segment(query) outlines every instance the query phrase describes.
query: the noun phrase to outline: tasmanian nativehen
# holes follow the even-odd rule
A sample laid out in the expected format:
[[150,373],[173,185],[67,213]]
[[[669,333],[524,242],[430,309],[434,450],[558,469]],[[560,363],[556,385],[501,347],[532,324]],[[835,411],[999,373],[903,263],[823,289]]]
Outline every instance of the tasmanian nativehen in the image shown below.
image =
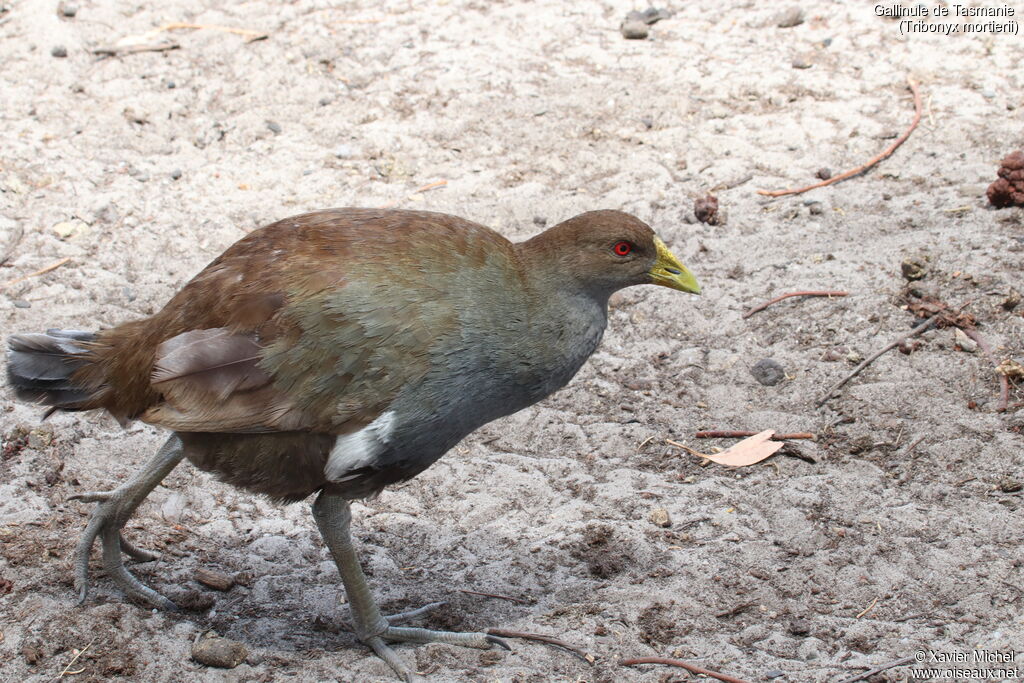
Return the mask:
[[629,285],[653,284],[698,294],[698,282],[645,223],[628,214],[609,210],[584,213],[515,245],[483,225],[439,213],[390,210],[334,209],[304,214],[268,225],[239,240],[203,270],[152,317],[96,332],[57,330],[9,337],[8,378],[18,396],[64,411],[105,410],[120,421],[141,420],[173,432],[157,454],[131,480],[112,491],[80,494],[72,497],[97,504],[75,553],[74,568],[80,601],[86,597],[90,548],[99,537],[106,574],[131,598],[172,610],[171,602],[136,579],[124,566],[122,553],[145,562],[156,556],[129,543],[120,531],[137,506],[183,458],[231,484],[287,503],[316,494],[312,515],[336,563],[350,603],[355,633],[407,681],[416,678],[387,642],[441,642],[481,648],[505,644],[486,633],[455,633],[399,626],[425,609],[387,618],[380,613],[356,557],[350,534],[350,501],[375,495],[388,485],[415,477],[476,428],[537,402],[566,385],[596,348],[606,326],[608,296]]

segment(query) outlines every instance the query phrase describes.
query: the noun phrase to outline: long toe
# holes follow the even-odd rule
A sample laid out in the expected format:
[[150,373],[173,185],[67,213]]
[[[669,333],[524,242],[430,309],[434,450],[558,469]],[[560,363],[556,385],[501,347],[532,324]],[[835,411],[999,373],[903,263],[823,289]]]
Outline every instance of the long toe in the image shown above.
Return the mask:
[[465,633],[433,630],[420,628],[400,627],[389,627],[378,636],[389,641],[420,643],[441,643],[481,649],[489,649],[494,646],[498,646],[507,650],[511,649],[503,640],[494,636],[484,633],[469,632]]
[[390,626],[397,626],[401,624],[409,622],[426,614],[447,604],[444,600],[428,604],[413,610],[392,615],[386,615],[384,618]]
[[139,581],[125,568],[122,552],[139,561],[152,561],[159,556],[135,546],[124,538],[120,529],[131,510],[125,502],[130,496],[130,489],[119,489],[109,492],[91,492],[74,495],[70,498],[97,503],[92,513],[89,522],[76,547],[74,565],[75,587],[78,593],[78,604],[84,603],[88,590],[89,559],[91,548],[99,536],[102,540],[103,568],[116,585],[129,597],[155,607],[172,611],[177,609],[174,603]]
[[139,547],[128,541],[122,533],[119,534],[120,550],[138,562],[149,562],[158,559],[159,555],[148,550]]

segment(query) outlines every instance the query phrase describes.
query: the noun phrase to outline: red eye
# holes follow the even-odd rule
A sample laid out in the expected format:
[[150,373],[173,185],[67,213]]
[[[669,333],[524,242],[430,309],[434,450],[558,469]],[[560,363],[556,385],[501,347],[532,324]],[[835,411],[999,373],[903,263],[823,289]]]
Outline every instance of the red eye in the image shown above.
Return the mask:
[[619,256],[625,256],[629,254],[633,249],[633,245],[626,241],[619,241],[613,248],[614,253]]

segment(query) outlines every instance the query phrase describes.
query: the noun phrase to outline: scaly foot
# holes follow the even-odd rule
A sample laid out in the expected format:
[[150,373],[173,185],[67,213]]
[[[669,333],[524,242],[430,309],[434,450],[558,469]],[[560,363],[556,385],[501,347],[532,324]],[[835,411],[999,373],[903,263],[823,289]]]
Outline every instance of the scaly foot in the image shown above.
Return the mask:
[[79,605],[86,599],[88,584],[88,564],[91,548],[97,537],[102,539],[103,566],[107,573],[125,594],[147,604],[167,610],[176,610],[174,603],[140,582],[125,569],[121,552],[141,562],[156,560],[157,555],[137,547],[126,540],[121,532],[122,527],[141,502],[183,458],[182,445],[177,436],[173,434],[151,460],[128,482],[113,491],[84,493],[73,495],[69,499],[97,503],[75,552],[75,587],[79,594]]

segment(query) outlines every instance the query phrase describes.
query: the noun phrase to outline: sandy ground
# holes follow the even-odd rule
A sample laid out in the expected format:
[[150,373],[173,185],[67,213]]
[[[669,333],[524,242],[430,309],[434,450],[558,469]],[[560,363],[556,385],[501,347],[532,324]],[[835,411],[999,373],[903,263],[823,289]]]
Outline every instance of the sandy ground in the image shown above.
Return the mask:
[[[952,329],[927,332],[913,354],[885,354],[821,409],[814,407],[826,387],[915,323],[903,306],[902,259],[928,259],[920,290],[972,312],[999,359],[1023,355],[1021,313],[1000,307],[1012,287],[1023,291],[1024,218],[1021,209],[991,210],[983,196],[1001,157],[1021,146],[1024,38],[1011,35],[904,35],[868,3],[802,2],[803,24],[778,28],[779,5],[752,2],[676,3],[648,40],[626,41],[617,30],[628,2],[484,1],[227,3],[181,0],[153,3],[79,1],[75,18],[60,16],[53,1],[7,0],[0,20],[0,244],[14,243],[0,273],[5,283],[61,261],[58,269],[2,287],[2,335],[51,327],[93,329],[148,315],[228,244],[268,221],[315,208],[393,204],[456,213],[520,239],[583,210],[617,207],[647,220],[702,280],[702,299],[647,286],[615,296],[605,342],[568,389],[533,408],[480,430],[416,480],[356,507],[355,534],[378,597],[391,612],[441,598],[450,604],[423,623],[437,628],[505,628],[558,635],[593,654],[594,666],[542,644],[516,641],[512,653],[400,645],[400,654],[435,681],[679,681],[687,674],[667,667],[622,668],[620,658],[674,656],[749,680],[836,681],[920,650],[1010,652],[1024,644],[1022,390],[1013,388],[1007,413],[995,412],[999,385],[985,356],[957,349]],[[0,633],[0,679],[49,681],[68,666],[76,681],[387,681],[392,674],[351,635],[336,576],[304,502],[283,508],[231,489],[183,464],[155,491],[128,525],[128,536],[164,556],[133,569],[142,579],[192,608],[180,614],[156,613],[126,602],[98,570],[87,604],[75,608],[69,561],[90,506],[66,500],[73,492],[114,487],[148,458],[164,436],[143,424],[123,429],[99,415],[58,415],[41,425],[39,408],[0,392]],[[701,428],[814,431],[820,439],[798,445],[813,462],[783,455],[741,470],[705,465],[665,439],[704,449],[731,444],[693,439]],[[809,184],[822,166],[837,172],[871,158],[908,125],[913,112],[906,76],[919,80],[925,107],[921,126],[892,157],[864,176],[795,197],[769,200],[754,190]],[[165,31],[148,39],[177,41],[181,49],[100,58],[90,51],[173,21],[267,31],[265,41],[211,29]],[[189,659],[192,638],[208,629],[245,643],[252,654],[233,671],[209,669]],[[745,309],[774,295],[804,289],[847,289],[848,298],[788,300],[746,320]],[[727,221],[714,227],[693,221],[693,199],[715,187]],[[239,584],[226,594],[206,590],[192,579],[200,567],[234,575]],[[764,387],[749,372],[764,357],[782,364],[784,381]],[[908,680],[910,669],[898,667],[871,680]],[[521,602],[470,595],[462,589],[517,597]],[[658,507],[668,512],[669,527],[650,520]]]

